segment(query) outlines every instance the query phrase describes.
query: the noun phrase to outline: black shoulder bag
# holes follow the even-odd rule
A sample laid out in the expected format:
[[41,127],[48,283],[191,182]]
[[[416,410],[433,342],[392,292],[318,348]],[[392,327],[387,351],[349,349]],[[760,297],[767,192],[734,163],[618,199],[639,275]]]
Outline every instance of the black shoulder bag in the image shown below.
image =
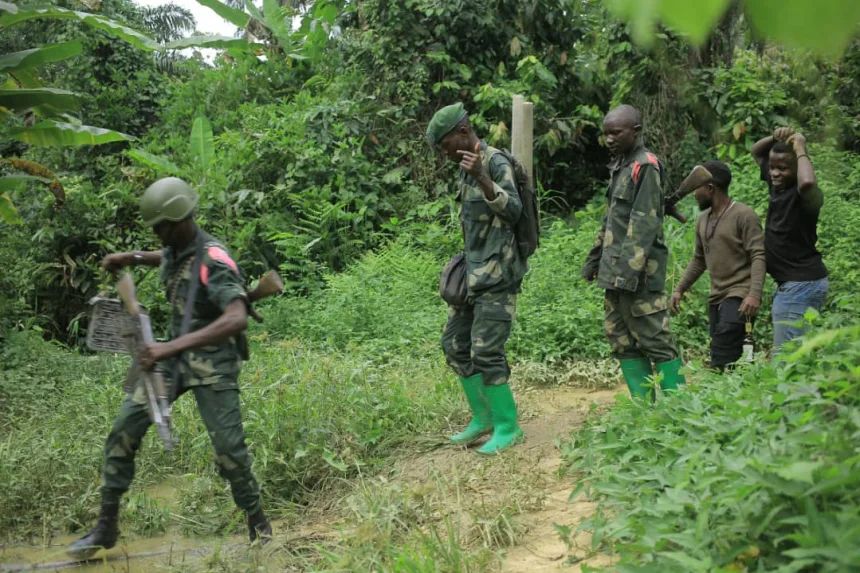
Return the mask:
[[463,253],[459,253],[453,257],[449,263],[444,268],[440,277],[440,285],[439,289],[440,295],[449,305],[456,306],[468,306],[467,274],[466,261]]

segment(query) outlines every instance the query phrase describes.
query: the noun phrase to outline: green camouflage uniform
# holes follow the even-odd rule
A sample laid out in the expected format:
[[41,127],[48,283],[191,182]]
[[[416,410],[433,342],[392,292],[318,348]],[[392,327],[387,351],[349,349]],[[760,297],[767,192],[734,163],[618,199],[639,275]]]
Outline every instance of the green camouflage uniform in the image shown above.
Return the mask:
[[448,319],[443,329],[442,344],[447,362],[460,377],[466,378],[481,372],[484,385],[507,384],[510,372],[504,349],[515,316],[516,296],[528,267],[526,261],[517,248],[513,229],[522,211],[513,168],[499,151],[481,142],[481,160],[488,170],[497,196],[492,202],[488,201],[477,181],[461,169],[458,184],[458,200],[462,203],[460,216],[464,234],[468,295],[473,304],[462,307],[449,306]]
[[587,258],[585,272],[598,270],[598,287],[605,289],[605,328],[614,356],[620,360],[647,357],[657,364],[673,360],[679,356],[670,336],[667,298],[664,291],[668,251],[663,239],[664,196],[658,159],[640,144],[626,156],[618,158],[610,164],[611,178],[607,191],[607,212],[601,229]]
[[[179,385],[177,396],[192,390],[215,451],[215,462],[220,475],[230,482],[235,503],[242,509],[254,514],[260,508],[258,483],[251,472],[251,461],[246,445],[239,404],[238,376],[240,371],[241,356],[238,339],[234,337],[218,344],[187,350],[180,359],[175,358],[162,365],[166,380],[171,383],[174,364],[179,360]],[[151,423],[147,413],[143,387],[139,380],[132,392],[128,392],[105,445],[105,463],[102,475],[102,496],[104,501],[117,501],[129,487],[134,476],[135,456],[142,439]],[[223,247],[204,233],[204,257],[200,272],[201,283],[196,295],[190,330],[198,330],[215,321],[232,301],[247,298],[237,267]],[[171,249],[164,249],[160,276],[166,288],[168,301],[174,303],[169,332],[171,340],[179,336],[196,247],[194,242],[176,255]]]

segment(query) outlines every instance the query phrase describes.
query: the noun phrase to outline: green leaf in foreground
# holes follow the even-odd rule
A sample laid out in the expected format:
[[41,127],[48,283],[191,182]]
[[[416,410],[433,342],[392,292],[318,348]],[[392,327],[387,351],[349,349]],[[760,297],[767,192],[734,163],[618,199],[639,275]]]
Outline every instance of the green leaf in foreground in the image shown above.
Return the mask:
[[36,146],[72,146],[95,145],[121,141],[133,141],[135,137],[115,131],[91,126],[77,125],[49,120],[45,120],[32,127],[23,127],[13,128],[8,131],[14,139]]
[[50,183],[50,180],[40,177],[21,174],[14,174],[0,177],[0,217],[8,224],[21,224],[21,219],[7,191],[19,188],[26,182],[31,182]]
[[694,44],[701,45],[709,36],[730,3],[729,0],[699,0],[694,2],[689,0],[662,0],[662,18],[665,23],[675,29],[680,30],[687,34]]
[[196,118],[192,126],[191,139],[191,150],[198,162],[197,167],[204,176],[211,168],[214,162],[214,151],[213,134],[211,125],[207,118],[201,116]]
[[0,217],[8,224],[13,224],[18,225],[22,222],[18,213],[11,200],[11,199],[7,193],[0,193]]
[[211,9],[223,18],[239,28],[245,28],[250,18],[250,16],[245,12],[232,7],[217,0],[197,0],[198,3]]
[[[766,37],[788,46],[807,49],[832,57],[839,56],[857,32],[860,21],[860,3],[856,0],[821,0],[814,2],[798,0],[745,0],[744,7],[753,27]],[[629,22],[634,40],[641,45],[650,46],[655,36],[657,23],[661,21],[675,30],[689,36],[693,43],[702,44],[713,31],[730,2],[725,0],[608,0],[607,5],[617,16]]]
[[766,0],[746,0],[746,11],[754,27],[769,38],[789,46],[810,49],[827,56],[837,56],[843,51],[857,31],[860,20],[860,3],[856,0],[826,0],[804,1]]
[[127,26],[99,15],[71,10],[49,5],[20,7],[10,3],[0,1],[0,28],[6,28],[20,22],[36,19],[72,19],[86,24],[94,28],[108,33],[131,44],[140,49],[148,51],[158,50],[160,46],[151,38]]
[[206,48],[228,49],[235,48],[247,48],[252,45],[244,38],[234,38],[225,36],[209,35],[200,35],[181,39],[164,44],[164,49],[182,49],[195,47]]
[[83,51],[81,40],[70,41],[11,53],[0,56],[0,72],[17,72],[30,69],[52,62],[61,61],[78,55]]
[[22,89],[0,89],[0,105],[10,109],[24,109],[43,105],[47,105],[57,110],[70,110],[79,108],[79,94],[65,90],[53,88],[24,88]]
[[165,157],[149,153],[145,151],[137,149],[131,149],[127,151],[127,155],[154,170],[167,173],[171,175],[180,176],[183,174],[183,170],[174,164]]
[[822,462],[800,461],[778,470],[774,473],[785,479],[795,481],[799,481],[810,484],[814,484],[813,473],[823,465]]

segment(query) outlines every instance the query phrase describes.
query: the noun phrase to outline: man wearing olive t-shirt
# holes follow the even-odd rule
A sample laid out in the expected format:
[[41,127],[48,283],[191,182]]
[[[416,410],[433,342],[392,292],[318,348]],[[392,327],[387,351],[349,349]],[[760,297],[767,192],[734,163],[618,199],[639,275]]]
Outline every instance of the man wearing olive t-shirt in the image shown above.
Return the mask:
[[806,329],[798,324],[810,306],[819,312],[824,303],[829,289],[828,272],[816,247],[818,217],[824,201],[807,150],[805,137],[789,128],[778,128],[773,135],[758,141],[752,148],[752,155],[761,168],[761,179],[769,184],[770,198],[765,227],[765,239],[767,270],[778,285],[774,298],[772,312],[774,335],[773,347],[776,354],[784,343],[802,335]]
[[709,175],[709,180],[695,190],[695,197],[702,212],[696,223],[694,255],[670,300],[670,311],[677,314],[683,296],[707,269],[710,273],[709,317],[711,338],[710,353],[710,365],[721,371],[732,365],[741,357],[747,322],[753,323],[760,306],[766,267],[764,239],[760,219],[750,207],[732,199],[728,194],[732,176],[729,167],[721,161],[707,161],[702,165]]

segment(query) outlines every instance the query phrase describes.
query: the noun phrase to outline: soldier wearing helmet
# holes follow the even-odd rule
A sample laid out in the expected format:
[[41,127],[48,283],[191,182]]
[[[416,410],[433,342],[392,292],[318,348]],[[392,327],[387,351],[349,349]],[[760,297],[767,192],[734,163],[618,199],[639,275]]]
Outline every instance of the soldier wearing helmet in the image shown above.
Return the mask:
[[[272,536],[271,526],[260,504],[259,486],[251,470],[251,460],[245,441],[238,396],[238,378],[241,362],[246,356],[244,333],[248,320],[248,299],[238,267],[223,246],[197,226],[193,217],[199,196],[187,183],[177,178],[164,178],[147,188],[140,202],[141,215],[146,225],[151,226],[165,248],[158,251],[108,254],[101,265],[105,270],[116,271],[123,267],[135,265],[158,266],[171,308],[169,341],[152,343],[141,348],[138,358],[141,367],[149,369],[158,365],[176,385],[175,397],[187,392],[193,393],[214,448],[219,474],[230,482],[235,503],[247,513],[250,540],[265,542]],[[151,422],[147,413],[142,387],[138,385],[135,391],[127,394],[106,443],[101,492],[102,501],[100,518],[94,529],[69,547],[68,554],[86,560],[101,548],[109,549],[115,545],[119,534],[117,519],[120,498],[128,490],[134,475],[136,453]],[[191,311],[188,333],[181,332],[197,252],[201,254],[198,284]]]

